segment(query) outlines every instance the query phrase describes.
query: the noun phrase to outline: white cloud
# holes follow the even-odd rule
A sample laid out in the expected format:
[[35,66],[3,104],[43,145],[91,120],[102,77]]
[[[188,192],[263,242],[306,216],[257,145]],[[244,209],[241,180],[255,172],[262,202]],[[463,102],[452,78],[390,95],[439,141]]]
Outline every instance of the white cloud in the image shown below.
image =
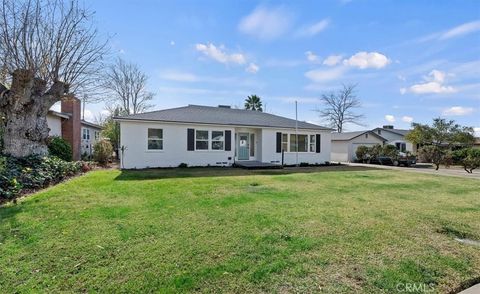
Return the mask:
[[454,106],[443,110],[442,114],[446,116],[462,116],[471,114],[474,110],[474,108],[470,107]]
[[425,77],[426,80],[435,81],[433,82],[443,83],[445,80],[446,73],[438,70],[432,70],[429,74],[429,76]]
[[402,121],[408,123],[412,123],[413,121],[413,117],[409,116],[403,116],[402,119]]
[[314,82],[322,82],[329,81],[337,79],[341,77],[345,71],[345,67],[335,67],[337,68],[330,69],[326,69],[326,70],[322,69],[312,70],[305,73],[306,77]]
[[319,57],[311,51],[306,51],[305,54],[308,61],[313,62],[317,62],[319,59]]
[[448,93],[453,93],[457,91],[452,87],[450,86],[445,86],[437,82],[426,82],[428,83],[417,84],[410,87],[408,91],[409,91],[416,94],[424,94],[433,93],[437,94]]
[[324,65],[333,66],[334,66],[340,63],[341,59],[342,59],[342,55],[331,55],[327,57],[323,62]]
[[395,117],[392,115],[385,115],[385,120],[391,123],[395,122]]
[[406,77],[402,75],[399,74],[398,76],[397,74],[397,78],[402,81],[406,81]]
[[291,13],[282,6],[272,8],[270,7],[258,6],[248,15],[241,19],[238,28],[241,32],[258,38],[264,40],[271,40],[279,37],[288,31],[291,27],[293,18]]
[[424,76],[424,83],[415,84],[408,88],[401,88],[400,90],[401,94],[406,94],[404,93],[410,92],[416,94],[438,94],[453,93],[457,91],[456,89],[451,86],[444,85],[445,79],[447,75],[445,72],[437,70],[433,70],[427,75],[429,76]]
[[250,63],[246,69],[245,69],[247,72],[255,74],[256,73],[259,71],[259,66],[254,63]]
[[380,53],[376,52],[367,52],[363,51],[355,54],[348,59],[344,59],[344,64],[349,66],[356,67],[361,69],[372,68],[378,68],[376,69],[382,68],[389,64],[392,61],[384,55]]
[[461,36],[478,31],[480,31],[480,20],[476,21],[474,21],[463,24],[453,28],[447,31],[440,35],[439,39],[442,40],[448,39]]
[[243,54],[239,53],[235,53],[229,54],[225,52],[225,48],[223,45],[218,47],[211,43],[205,44],[199,43],[195,45],[196,50],[202,53],[206,56],[218,62],[226,64],[232,63],[241,65],[246,63],[246,58]]
[[317,22],[309,26],[304,27],[298,30],[297,35],[300,36],[310,37],[315,35],[319,33],[327,28],[331,20],[327,19],[323,19],[323,20]]
[[170,45],[173,46],[175,45],[175,41],[171,40],[173,41],[170,41]]
[[105,117],[110,116],[111,112],[108,110],[104,110],[106,109],[100,111],[100,115]]

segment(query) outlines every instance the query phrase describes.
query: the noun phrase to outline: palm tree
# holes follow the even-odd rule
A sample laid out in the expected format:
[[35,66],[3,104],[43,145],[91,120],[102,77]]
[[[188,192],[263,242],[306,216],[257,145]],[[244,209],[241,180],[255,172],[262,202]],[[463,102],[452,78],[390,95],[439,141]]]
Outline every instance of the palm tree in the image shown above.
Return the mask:
[[262,106],[262,102],[260,97],[256,95],[249,95],[245,100],[245,109],[250,110],[258,111],[262,112],[263,111]]

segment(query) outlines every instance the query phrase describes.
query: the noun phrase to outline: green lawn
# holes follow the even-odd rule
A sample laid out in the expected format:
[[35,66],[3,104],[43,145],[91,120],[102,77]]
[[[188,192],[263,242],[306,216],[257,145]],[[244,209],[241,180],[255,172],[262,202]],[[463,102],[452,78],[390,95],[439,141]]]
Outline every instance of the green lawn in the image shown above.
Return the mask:
[[448,292],[480,279],[480,247],[455,242],[456,235],[480,240],[480,182],[476,180],[393,171],[338,168],[303,169],[299,172],[279,171],[250,171],[226,169],[200,169],[129,171],[106,170],[92,172],[26,198],[16,205],[0,206],[0,287],[2,293],[75,291],[80,292],[277,292],[395,292],[399,283],[427,283],[438,292]]

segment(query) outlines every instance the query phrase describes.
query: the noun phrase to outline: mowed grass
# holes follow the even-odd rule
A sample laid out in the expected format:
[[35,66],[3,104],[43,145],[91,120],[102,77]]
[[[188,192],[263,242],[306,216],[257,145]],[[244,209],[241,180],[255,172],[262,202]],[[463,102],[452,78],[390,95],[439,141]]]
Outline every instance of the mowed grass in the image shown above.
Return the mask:
[[423,283],[436,292],[449,292],[480,279],[480,247],[455,242],[456,235],[480,241],[480,182],[476,180],[393,171],[340,168],[322,168],[275,171],[252,171],[206,168],[202,169],[128,171],[106,170],[92,172],[26,198],[16,205],[0,206],[0,292],[238,292],[363,292],[368,293],[395,292],[406,283]]

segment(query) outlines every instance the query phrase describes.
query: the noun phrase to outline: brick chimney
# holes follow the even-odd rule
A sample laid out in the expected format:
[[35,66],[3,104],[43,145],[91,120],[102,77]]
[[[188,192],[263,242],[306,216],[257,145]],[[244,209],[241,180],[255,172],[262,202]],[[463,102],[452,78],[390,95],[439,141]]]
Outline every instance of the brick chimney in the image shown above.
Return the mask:
[[69,97],[61,100],[61,112],[70,114],[70,118],[62,123],[62,137],[69,142],[72,148],[73,160],[80,160],[81,156],[80,152],[81,148],[81,104],[80,100],[74,97]]

